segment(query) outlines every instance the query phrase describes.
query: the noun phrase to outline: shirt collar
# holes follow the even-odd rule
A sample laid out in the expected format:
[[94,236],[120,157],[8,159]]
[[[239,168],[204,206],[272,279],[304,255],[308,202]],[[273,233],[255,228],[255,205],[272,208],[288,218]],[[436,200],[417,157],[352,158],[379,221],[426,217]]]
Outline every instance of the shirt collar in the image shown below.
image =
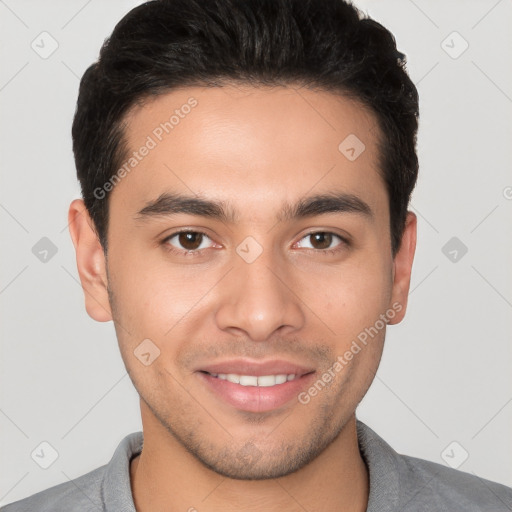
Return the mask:
[[131,489],[130,472],[130,461],[141,452],[143,444],[143,432],[140,431],[129,434],[122,440],[115,451],[113,456],[107,467],[102,486],[102,497],[106,512],[136,512]]
[[356,424],[359,448],[361,455],[367,466],[369,474],[369,494],[367,512],[390,512],[398,510],[400,487],[399,474],[397,462],[398,453],[369,427],[359,420],[356,420]]

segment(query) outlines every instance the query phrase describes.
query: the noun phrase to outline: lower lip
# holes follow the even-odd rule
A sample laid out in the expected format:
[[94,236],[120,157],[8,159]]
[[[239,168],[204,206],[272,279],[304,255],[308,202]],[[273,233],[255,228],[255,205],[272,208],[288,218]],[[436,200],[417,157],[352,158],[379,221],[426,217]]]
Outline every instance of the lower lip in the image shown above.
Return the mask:
[[315,374],[314,372],[274,386],[244,386],[214,377],[206,373],[198,372],[199,376],[208,387],[211,390],[219,397],[231,405],[240,410],[251,412],[267,412],[278,408],[284,405],[294,398],[298,400],[298,396],[301,391],[309,385]]

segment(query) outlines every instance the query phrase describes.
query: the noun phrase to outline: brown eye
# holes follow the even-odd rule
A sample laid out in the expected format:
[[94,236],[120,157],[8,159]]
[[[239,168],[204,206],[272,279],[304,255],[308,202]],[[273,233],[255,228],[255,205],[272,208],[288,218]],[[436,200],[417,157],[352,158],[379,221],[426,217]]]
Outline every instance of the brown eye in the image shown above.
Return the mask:
[[198,249],[201,244],[203,234],[192,232],[183,232],[178,235],[178,240],[184,249],[189,250],[194,250]]
[[[343,248],[344,246],[348,246],[349,244],[344,238],[334,233],[320,231],[307,234],[306,236],[301,239],[300,244],[303,247],[313,249],[325,253],[332,253]],[[302,244],[304,240],[309,240],[309,247]],[[337,238],[339,242],[335,243]]]
[[311,237],[313,247],[316,249],[326,249],[330,247],[333,238],[331,233],[318,232],[320,233],[315,233],[307,236]]
[[209,241],[209,237],[205,233],[190,231],[183,231],[174,234],[168,237],[163,242],[170,245],[173,250],[177,250],[177,252],[181,252],[194,251],[199,252],[200,250],[209,247],[204,245],[205,239]]

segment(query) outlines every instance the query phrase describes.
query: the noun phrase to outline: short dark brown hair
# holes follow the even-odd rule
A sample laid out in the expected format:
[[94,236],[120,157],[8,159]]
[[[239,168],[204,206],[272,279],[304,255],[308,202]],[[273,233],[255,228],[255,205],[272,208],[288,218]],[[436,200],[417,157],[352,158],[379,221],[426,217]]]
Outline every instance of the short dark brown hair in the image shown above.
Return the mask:
[[346,0],[153,0],[132,9],[118,24],[101,48],[99,60],[88,68],[82,77],[72,131],[74,156],[83,198],[103,248],[107,252],[108,194],[98,197],[97,191],[113,177],[127,154],[123,121],[129,109],[146,98],[188,86],[221,86],[235,82],[258,86],[295,85],[334,92],[357,99],[375,114],[380,127],[380,168],[389,196],[391,246],[394,256],[400,247],[410,196],[417,180],[418,166],[416,143],[418,124],[418,92],[406,72],[404,55],[398,52],[393,35],[379,23],[365,16]]

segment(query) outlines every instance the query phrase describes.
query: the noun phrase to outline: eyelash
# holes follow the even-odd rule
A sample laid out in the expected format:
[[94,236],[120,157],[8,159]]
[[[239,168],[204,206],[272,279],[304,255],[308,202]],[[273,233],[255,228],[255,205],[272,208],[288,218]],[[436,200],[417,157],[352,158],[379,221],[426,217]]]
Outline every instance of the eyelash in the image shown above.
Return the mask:
[[[181,230],[171,234],[162,240],[161,244],[164,245],[165,249],[172,254],[188,257],[196,257],[201,256],[206,249],[194,250],[186,251],[188,250],[179,250],[175,248],[168,243],[171,239],[182,233],[188,233],[199,234],[210,239],[210,238],[205,232],[190,230]],[[338,234],[327,231],[313,231],[304,235],[300,240],[316,234],[330,234],[340,239],[341,243],[337,245],[335,249],[309,249],[309,250],[320,253],[325,256],[338,254],[342,249],[350,246],[350,242],[345,238]]]

